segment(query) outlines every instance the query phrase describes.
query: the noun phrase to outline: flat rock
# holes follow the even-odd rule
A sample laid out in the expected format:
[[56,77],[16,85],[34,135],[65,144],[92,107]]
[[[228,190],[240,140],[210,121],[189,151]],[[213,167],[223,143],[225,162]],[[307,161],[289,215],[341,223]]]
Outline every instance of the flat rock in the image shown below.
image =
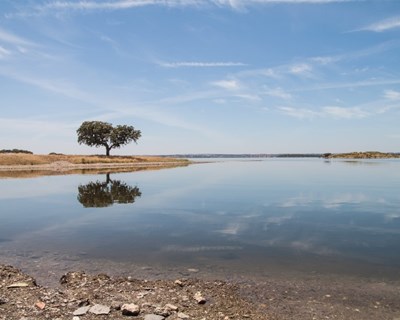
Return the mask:
[[74,311],[73,314],[75,316],[79,316],[84,315],[88,312],[91,307],[89,306],[85,306],[81,307]]
[[165,320],[165,317],[160,315],[150,314],[144,316],[144,320]]
[[190,316],[184,313],[180,312],[177,314],[177,315],[179,319],[190,319]]
[[138,305],[134,304],[124,304],[121,306],[121,310],[123,315],[132,316],[137,316],[140,312],[140,308]]
[[106,315],[110,313],[110,307],[108,306],[97,304],[93,306],[89,309],[89,312],[98,315]]

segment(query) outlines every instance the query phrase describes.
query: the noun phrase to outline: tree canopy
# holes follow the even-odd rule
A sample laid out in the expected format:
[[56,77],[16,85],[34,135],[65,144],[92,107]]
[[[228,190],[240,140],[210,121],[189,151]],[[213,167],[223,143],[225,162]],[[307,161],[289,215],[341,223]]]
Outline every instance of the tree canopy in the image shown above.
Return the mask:
[[110,150],[114,148],[118,148],[129,143],[133,141],[136,143],[141,136],[141,130],[135,130],[134,126],[122,125],[118,125],[114,127],[110,123],[99,121],[84,121],[81,125],[77,131],[78,139],[78,144],[85,144],[89,146],[93,146],[98,147],[104,146],[106,149],[106,155],[109,156],[110,154]]

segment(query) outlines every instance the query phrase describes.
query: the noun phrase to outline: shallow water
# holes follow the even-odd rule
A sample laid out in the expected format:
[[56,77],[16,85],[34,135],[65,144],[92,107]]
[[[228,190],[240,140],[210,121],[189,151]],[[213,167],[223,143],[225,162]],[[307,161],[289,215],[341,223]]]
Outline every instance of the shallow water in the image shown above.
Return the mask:
[[234,275],[268,276],[275,273],[299,272],[325,274],[347,274],[352,276],[400,280],[400,160],[343,161],[339,160],[327,161],[320,159],[273,159],[244,161],[240,159],[193,165],[186,167],[153,171],[92,175],[72,175],[0,180],[0,254],[4,263],[15,263],[28,269],[47,268],[56,273],[71,267],[91,268],[95,270],[112,269],[118,274],[139,265],[141,270],[151,269],[158,274],[195,268],[210,275],[230,277]]

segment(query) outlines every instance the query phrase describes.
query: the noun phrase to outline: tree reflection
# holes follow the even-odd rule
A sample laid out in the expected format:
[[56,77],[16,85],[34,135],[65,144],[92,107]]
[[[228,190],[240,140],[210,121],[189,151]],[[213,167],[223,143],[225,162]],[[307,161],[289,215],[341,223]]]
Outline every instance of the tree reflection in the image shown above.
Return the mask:
[[92,181],[84,185],[79,185],[78,190],[78,194],[77,198],[80,203],[85,207],[107,207],[112,205],[116,203],[134,203],[136,198],[141,196],[141,193],[138,187],[133,187],[125,183],[118,180],[111,180],[110,173],[107,173],[105,182],[98,181],[94,182]]

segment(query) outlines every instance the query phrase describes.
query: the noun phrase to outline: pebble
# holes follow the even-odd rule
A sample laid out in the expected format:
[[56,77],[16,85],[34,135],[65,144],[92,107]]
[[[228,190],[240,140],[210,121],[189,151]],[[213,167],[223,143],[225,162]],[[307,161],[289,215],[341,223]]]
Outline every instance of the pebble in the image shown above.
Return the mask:
[[160,315],[150,314],[149,314],[147,315],[145,315],[144,320],[163,320],[166,318]]
[[132,316],[137,316],[140,312],[140,308],[138,305],[134,304],[125,304],[121,306],[122,313],[123,315]]
[[6,287],[9,288],[16,288],[29,287],[31,284],[24,282],[16,282],[18,283],[14,283]]
[[206,299],[202,296],[201,292],[196,292],[195,296],[194,294],[194,298],[198,303],[199,304],[204,304],[206,303]]
[[177,314],[177,315],[179,319],[189,319],[190,317],[190,316],[184,313],[180,312]]
[[184,286],[183,282],[180,280],[175,280],[175,282],[174,283],[179,286],[182,287]]
[[74,316],[72,320],[79,320],[81,319],[77,316]]
[[165,308],[170,310],[173,311],[178,311],[178,307],[174,305],[170,304],[166,304],[165,307]]
[[46,305],[45,303],[41,301],[37,301],[35,304],[35,308],[36,307],[41,310],[42,310],[44,309]]
[[103,305],[97,304],[93,306],[89,309],[89,312],[98,315],[106,315],[110,313],[110,307]]
[[74,317],[75,316],[79,316],[84,315],[89,311],[90,307],[91,306],[83,306],[85,307],[81,307],[73,312]]

